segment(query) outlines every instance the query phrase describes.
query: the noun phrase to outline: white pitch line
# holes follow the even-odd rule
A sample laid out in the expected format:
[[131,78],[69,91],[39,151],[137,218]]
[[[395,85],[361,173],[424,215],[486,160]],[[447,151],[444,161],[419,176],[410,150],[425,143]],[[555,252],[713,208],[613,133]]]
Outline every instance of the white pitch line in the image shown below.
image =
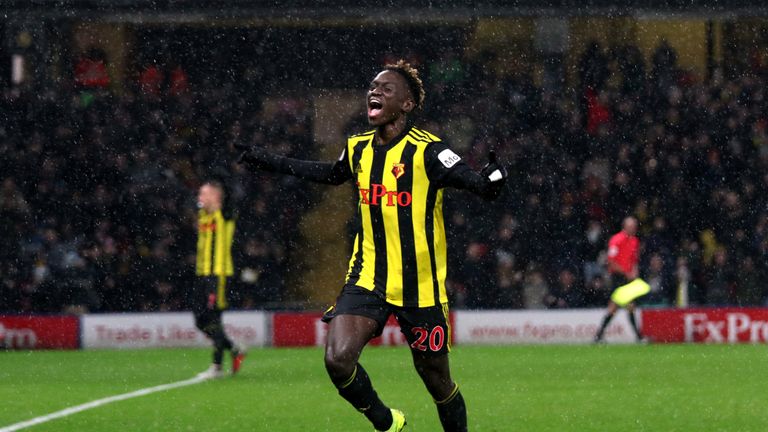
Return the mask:
[[71,407],[42,416],[1,428],[0,432],[12,432],[16,431],[53,420],[111,403],[141,396],[147,395],[153,393],[196,384],[205,381],[206,378],[195,377],[194,378],[176,382],[142,389],[131,392],[99,399],[79,405]]

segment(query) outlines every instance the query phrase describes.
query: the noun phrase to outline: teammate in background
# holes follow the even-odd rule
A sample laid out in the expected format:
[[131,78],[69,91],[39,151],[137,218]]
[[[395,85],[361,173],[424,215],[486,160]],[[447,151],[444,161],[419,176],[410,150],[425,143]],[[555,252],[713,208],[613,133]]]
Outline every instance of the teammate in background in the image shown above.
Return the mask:
[[415,367],[436,405],[444,431],[458,432],[467,430],[466,406],[458,386],[451,378],[448,359],[450,331],[448,320],[448,300],[445,287],[446,269],[446,239],[442,208],[444,187],[452,187],[469,190],[487,199],[494,199],[501,193],[507,174],[491,152],[489,162],[478,175],[438,137],[413,125],[412,118],[423,106],[425,95],[417,70],[401,60],[396,64],[389,64],[371,81],[366,100],[368,120],[374,130],[350,137],[336,162],[315,162],[292,159],[272,154],[262,148],[247,148],[240,158],[249,168],[284,173],[321,183],[338,185],[351,180],[356,184],[359,194],[356,236],[345,283],[335,305],[328,309],[322,319],[329,324],[325,353],[325,367],[340,395],[367,417],[377,431],[402,431],[406,422],[404,413],[391,409],[380,400],[365,370],[358,362],[361,352],[370,340],[380,334],[389,316],[394,314],[410,346]]
[[627,310],[630,322],[639,342],[643,339],[635,318],[635,300],[649,292],[649,285],[638,277],[638,269],[640,242],[637,236],[638,220],[631,216],[624,219],[622,225],[622,230],[611,237],[608,244],[607,265],[609,283],[614,289],[608,304],[607,312],[595,337],[595,342],[602,342],[605,330],[618,309],[622,307]]
[[222,364],[224,351],[230,351],[232,358],[232,374],[238,373],[245,356],[244,350],[234,344],[226,335],[222,321],[222,312],[227,306],[226,289],[228,281],[234,273],[234,268],[231,250],[235,228],[235,220],[224,207],[225,193],[223,185],[216,181],[208,181],[200,187],[198,197],[198,233],[196,263],[196,275],[193,296],[193,309],[196,327],[213,341],[213,364],[205,371],[197,375],[202,378],[218,378],[223,376]]

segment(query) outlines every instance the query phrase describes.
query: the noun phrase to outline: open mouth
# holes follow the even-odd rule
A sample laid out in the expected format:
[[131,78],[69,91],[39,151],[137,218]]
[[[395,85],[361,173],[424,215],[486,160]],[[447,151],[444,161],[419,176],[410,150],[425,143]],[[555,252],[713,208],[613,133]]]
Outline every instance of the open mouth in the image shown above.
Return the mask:
[[368,116],[370,117],[374,117],[378,116],[381,112],[383,107],[383,105],[379,100],[375,99],[370,99],[368,103]]

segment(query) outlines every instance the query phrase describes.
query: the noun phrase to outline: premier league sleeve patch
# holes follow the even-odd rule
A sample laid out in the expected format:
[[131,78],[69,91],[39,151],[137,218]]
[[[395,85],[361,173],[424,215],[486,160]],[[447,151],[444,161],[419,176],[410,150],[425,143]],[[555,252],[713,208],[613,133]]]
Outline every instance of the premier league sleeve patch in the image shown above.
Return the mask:
[[445,149],[438,154],[438,158],[443,165],[444,166],[449,169],[458,163],[462,159],[455,153],[449,149]]

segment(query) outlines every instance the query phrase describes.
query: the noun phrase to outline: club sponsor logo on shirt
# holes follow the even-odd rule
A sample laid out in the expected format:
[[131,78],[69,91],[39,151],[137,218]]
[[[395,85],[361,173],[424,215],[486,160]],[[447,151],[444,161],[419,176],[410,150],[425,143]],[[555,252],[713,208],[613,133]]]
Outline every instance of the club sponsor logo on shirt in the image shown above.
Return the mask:
[[384,185],[378,184],[372,184],[370,189],[361,188],[359,182],[357,185],[360,192],[361,203],[367,205],[372,205],[377,206],[382,205],[391,207],[392,206],[399,206],[403,207],[410,206],[412,199],[411,193],[407,191],[389,191]]

